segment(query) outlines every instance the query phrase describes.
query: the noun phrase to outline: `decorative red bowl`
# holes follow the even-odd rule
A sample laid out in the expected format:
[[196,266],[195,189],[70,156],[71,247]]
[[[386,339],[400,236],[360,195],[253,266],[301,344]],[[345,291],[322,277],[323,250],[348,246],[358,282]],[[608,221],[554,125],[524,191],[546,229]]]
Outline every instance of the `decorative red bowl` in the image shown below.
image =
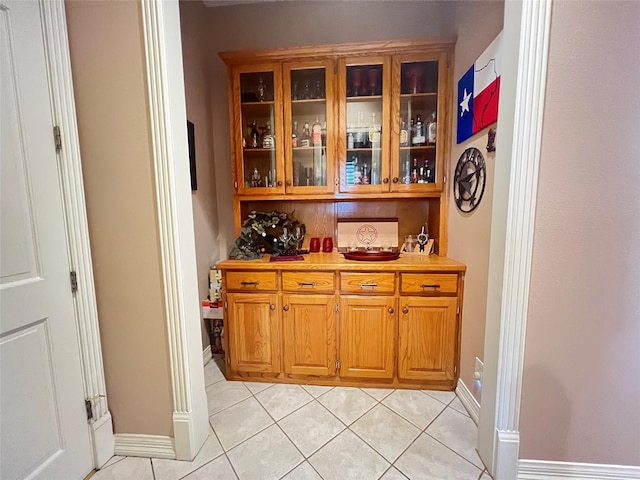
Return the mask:
[[343,254],[345,258],[349,260],[364,261],[386,261],[395,260],[399,258],[401,252],[374,251],[354,251],[352,252],[344,252]]

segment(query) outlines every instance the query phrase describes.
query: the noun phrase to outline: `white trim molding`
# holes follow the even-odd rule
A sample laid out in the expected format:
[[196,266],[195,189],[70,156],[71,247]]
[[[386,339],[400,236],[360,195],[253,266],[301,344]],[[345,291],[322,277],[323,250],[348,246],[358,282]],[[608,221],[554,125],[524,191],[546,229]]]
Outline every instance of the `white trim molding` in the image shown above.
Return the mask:
[[212,354],[211,345],[207,345],[203,351],[203,365],[207,365],[212,359]]
[[519,50],[515,97],[515,113],[510,156],[512,160],[511,166],[505,242],[505,247],[497,374],[493,475],[496,480],[511,480],[516,478],[518,467],[519,437],[518,433],[528,304],[540,151],[544,107],[551,10],[551,0],[522,0],[521,5]]
[[463,405],[470,415],[475,424],[478,425],[479,416],[480,410],[480,405],[466,385],[460,378],[459,380],[455,392],[457,396],[460,400]]
[[115,434],[115,455],[143,457],[149,457],[167,459],[176,459],[176,452],[173,438],[168,436],[133,434]]
[[188,154],[179,8],[177,0],[163,1],[141,0],[141,8],[143,23],[149,108],[157,209],[157,220],[159,232],[168,341],[174,410],[173,423],[176,457],[180,460],[192,460],[208,436],[207,403],[204,387],[200,317],[195,256],[195,246],[188,164]]
[[114,444],[112,420],[108,408],[94,282],[84,190],[70,58],[64,1],[41,0],[40,7],[44,26],[45,48],[55,126],[60,128],[62,147],[58,153],[59,158],[58,165],[60,175],[65,218],[70,269],[77,273],[78,290],[74,295],[74,307],[80,350],[85,398],[91,403],[93,419],[89,421],[94,465],[98,469],[113,456]]
[[571,479],[590,480],[640,480],[640,466],[628,466],[601,464],[575,463],[550,461],[530,460],[520,460],[517,479],[520,480],[557,480]]

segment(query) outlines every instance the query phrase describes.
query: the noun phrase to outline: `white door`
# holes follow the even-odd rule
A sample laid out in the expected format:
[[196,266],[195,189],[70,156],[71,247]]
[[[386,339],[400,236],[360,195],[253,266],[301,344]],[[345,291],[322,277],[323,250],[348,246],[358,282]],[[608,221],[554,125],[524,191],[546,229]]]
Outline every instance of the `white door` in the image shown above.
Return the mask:
[[1,480],[28,479],[74,480],[83,478],[92,468],[89,433],[84,404],[79,348],[70,285],[64,216],[53,133],[53,123],[39,2],[0,0],[0,348],[0,476]]

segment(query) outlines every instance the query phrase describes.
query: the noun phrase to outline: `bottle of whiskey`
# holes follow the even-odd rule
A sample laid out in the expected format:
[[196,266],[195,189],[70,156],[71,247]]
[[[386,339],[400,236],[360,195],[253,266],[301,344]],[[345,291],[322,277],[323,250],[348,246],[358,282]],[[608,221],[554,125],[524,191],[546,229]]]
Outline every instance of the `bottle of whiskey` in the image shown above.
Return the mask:
[[401,123],[400,136],[400,147],[404,147],[408,146],[409,142],[409,133],[407,129],[404,119]]
[[300,146],[303,147],[307,147],[311,146],[311,134],[309,125],[306,121],[302,127],[302,131],[300,139]]
[[429,144],[436,144],[437,127],[436,114],[435,110],[432,114],[432,118],[428,125],[427,132],[427,140]]
[[362,167],[362,184],[365,185],[369,185],[370,183],[370,179],[368,171],[367,165],[365,162]]
[[425,161],[424,167],[425,171],[425,183],[432,183],[434,182],[432,169],[430,167],[429,162],[426,158]]
[[418,171],[417,158],[414,158],[413,161],[413,167],[411,175],[411,183],[418,183]]
[[260,136],[255,120],[251,123],[251,132],[250,134],[251,138],[251,142],[249,146],[251,148],[258,148],[259,144]]
[[423,125],[421,114],[418,114],[416,118],[415,129],[415,135],[412,141],[413,146],[420,146],[425,144],[425,136],[424,123]]
[[267,123],[265,127],[265,130],[262,137],[262,147],[271,149],[275,147],[274,137],[273,136],[271,132],[271,127],[269,123]]

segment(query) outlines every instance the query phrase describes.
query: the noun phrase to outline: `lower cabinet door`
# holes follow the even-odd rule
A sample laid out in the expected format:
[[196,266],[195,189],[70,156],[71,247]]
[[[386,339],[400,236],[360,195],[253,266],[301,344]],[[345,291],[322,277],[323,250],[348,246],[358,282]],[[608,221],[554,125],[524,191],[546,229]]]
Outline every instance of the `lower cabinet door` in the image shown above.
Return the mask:
[[280,321],[277,294],[243,293],[228,293],[227,297],[228,307],[228,329],[231,366],[232,370],[242,372],[254,372],[277,373],[281,372],[281,338]]
[[284,294],[282,312],[284,348],[283,355],[285,373],[296,375],[334,376],[336,369],[336,333],[335,329],[336,313],[336,301],[334,295],[290,295]]
[[455,377],[454,367],[455,363],[457,338],[456,322],[457,318],[457,297],[437,297],[433,298],[417,297],[400,297],[399,328],[398,375],[400,379],[411,380],[453,381]]
[[394,353],[396,313],[395,314],[396,301],[395,297],[385,296],[342,296],[340,302],[340,377],[392,379],[394,374]]

